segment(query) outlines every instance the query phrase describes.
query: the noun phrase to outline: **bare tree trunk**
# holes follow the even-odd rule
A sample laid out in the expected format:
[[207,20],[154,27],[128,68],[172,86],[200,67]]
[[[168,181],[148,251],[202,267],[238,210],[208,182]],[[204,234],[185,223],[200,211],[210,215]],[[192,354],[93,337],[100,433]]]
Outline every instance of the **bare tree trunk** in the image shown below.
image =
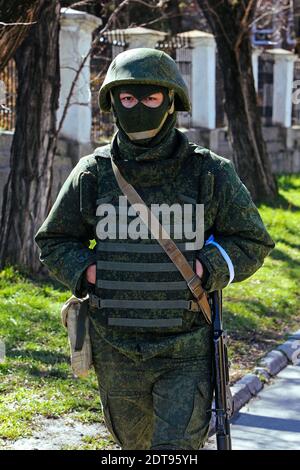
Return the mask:
[[35,273],[40,267],[37,248],[34,242],[34,236],[38,228],[44,220],[49,210],[53,163],[56,147],[56,112],[58,104],[60,82],[59,75],[59,23],[60,5],[59,0],[40,0],[41,9],[38,22],[31,29],[29,34],[17,51],[16,58],[19,85],[18,90],[16,111],[17,117],[15,131],[12,144],[10,164],[11,169],[4,191],[2,214],[0,230],[0,268],[7,264],[24,265]]
[[40,4],[40,0],[0,0],[0,22],[1,20],[0,29],[0,71],[5,67],[10,58],[14,55],[16,50],[20,45],[28,33],[31,26],[31,23],[36,21],[38,16]]
[[233,149],[233,158],[237,172],[251,193],[254,200],[268,199],[274,197],[277,192],[276,182],[271,170],[271,165],[263,137],[260,113],[257,104],[252,67],[252,49],[249,30],[249,25],[254,15],[256,0],[246,0],[242,2],[235,2],[215,0],[198,0],[199,5],[208,21],[215,37],[224,84],[225,104],[225,111],[227,115],[229,127],[229,132]]

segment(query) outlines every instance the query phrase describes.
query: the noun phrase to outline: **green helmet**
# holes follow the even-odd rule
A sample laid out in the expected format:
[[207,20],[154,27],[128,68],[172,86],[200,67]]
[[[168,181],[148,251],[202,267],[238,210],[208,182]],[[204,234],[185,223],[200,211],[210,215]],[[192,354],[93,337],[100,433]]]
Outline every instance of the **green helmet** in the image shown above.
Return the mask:
[[117,55],[110,65],[107,72],[105,79],[99,91],[99,104],[101,111],[111,111],[111,104],[110,91],[114,86],[137,83],[140,84],[151,84],[165,87],[174,90],[175,98],[175,111],[190,111],[190,104],[187,87],[174,60],[167,53],[151,48],[137,48],[125,51]]

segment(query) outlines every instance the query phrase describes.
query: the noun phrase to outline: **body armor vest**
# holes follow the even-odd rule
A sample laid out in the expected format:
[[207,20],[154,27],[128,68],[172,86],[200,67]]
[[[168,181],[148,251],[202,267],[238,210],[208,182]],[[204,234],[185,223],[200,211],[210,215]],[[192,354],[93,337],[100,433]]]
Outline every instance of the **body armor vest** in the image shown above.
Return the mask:
[[[205,321],[201,312],[193,312],[189,310],[190,301],[193,297],[180,273],[159,244],[148,231],[144,232],[144,238],[134,239],[125,236],[126,229],[137,220],[137,214],[133,211],[128,201],[124,214],[119,205],[121,195],[123,204],[126,200],[118,185],[112,170],[109,146],[97,149],[96,154],[98,169],[98,192],[97,207],[108,204],[114,207],[113,211],[116,215],[116,227],[115,238],[96,239],[97,265],[95,294],[98,302],[99,315],[96,320],[104,327],[116,330],[145,332],[176,333],[188,331],[194,326],[204,325]],[[156,204],[179,205],[184,213],[183,204],[190,204],[188,210],[192,209],[192,230],[195,230],[196,202],[200,203],[199,198],[199,164],[195,166],[195,160],[187,150],[184,156],[175,163],[164,161],[156,165],[151,162],[115,161],[126,180],[132,184],[150,209]],[[171,217],[171,227],[165,226],[175,242],[195,270],[196,253],[199,249],[192,239],[184,238],[185,231],[182,229],[182,239],[174,239],[174,228],[178,222]],[[103,221],[103,211],[98,222]]]

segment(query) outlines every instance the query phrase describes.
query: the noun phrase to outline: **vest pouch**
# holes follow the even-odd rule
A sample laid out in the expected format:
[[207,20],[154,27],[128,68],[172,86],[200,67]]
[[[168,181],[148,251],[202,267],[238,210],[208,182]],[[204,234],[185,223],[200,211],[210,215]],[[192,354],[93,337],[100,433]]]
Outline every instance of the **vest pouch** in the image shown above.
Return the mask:
[[87,376],[88,372],[92,365],[92,355],[91,342],[89,332],[89,319],[87,314],[88,308],[88,297],[81,299],[74,296],[71,296],[62,307],[61,312],[61,318],[63,326],[67,329],[68,335],[68,339],[70,350],[71,367],[75,376],[79,377],[83,377]]

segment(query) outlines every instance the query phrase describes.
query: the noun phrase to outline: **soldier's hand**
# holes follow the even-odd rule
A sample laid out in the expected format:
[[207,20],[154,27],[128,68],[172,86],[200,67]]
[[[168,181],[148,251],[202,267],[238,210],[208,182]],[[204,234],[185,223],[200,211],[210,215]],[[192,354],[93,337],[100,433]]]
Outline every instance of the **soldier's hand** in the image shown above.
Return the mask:
[[91,284],[95,284],[96,282],[96,264],[91,264],[86,270],[86,277],[87,281]]

